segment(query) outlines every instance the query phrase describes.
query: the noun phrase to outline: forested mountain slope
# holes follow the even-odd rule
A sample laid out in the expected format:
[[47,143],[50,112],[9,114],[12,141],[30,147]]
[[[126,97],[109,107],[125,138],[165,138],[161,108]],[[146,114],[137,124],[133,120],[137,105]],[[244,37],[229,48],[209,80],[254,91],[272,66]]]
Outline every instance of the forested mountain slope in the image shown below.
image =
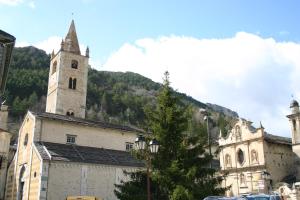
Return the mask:
[[[143,128],[145,127],[145,114],[144,109],[146,105],[150,106],[155,104],[157,94],[161,86],[160,84],[138,74],[130,72],[123,73],[119,72],[98,71],[94,69],[89,69],[88,80],[87,105],[87,118],[94,120],[101,120],[119,124],[124,124],[137,126]],[[42,50],[29,46],[31,47],[15,48],[14,50],[7,83],[5,97],[10,108],[11,122],[20,121],[28,109],[36,111],[44,111],[46,98],[50,57]],[[186,94],[175,92],[182,100],[182,105],[189,106],[193,113],[195,120],[201,122],[202,118],[199,114],[199,108],[207,108],[211,110],[212,117],[214,120],[213,126],[216,130],[220,126],[224,131],[228,121],[233,117],[237,117],[237,113],[217,105],[206,104],[194,99]]]

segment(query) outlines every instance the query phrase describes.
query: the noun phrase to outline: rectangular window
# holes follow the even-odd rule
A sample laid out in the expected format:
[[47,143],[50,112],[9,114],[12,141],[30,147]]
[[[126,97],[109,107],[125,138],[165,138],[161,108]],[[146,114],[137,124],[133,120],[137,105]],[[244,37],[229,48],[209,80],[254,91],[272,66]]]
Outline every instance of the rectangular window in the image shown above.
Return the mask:
[[126,143],[126,151],[131,151],[133,148],[133,143],[127,142]]
[[67,141],[65,141],[69,144],[75,144],[76,142],[76,137],[78,136],[74,135],[69,135],[68,133],[67,137]]

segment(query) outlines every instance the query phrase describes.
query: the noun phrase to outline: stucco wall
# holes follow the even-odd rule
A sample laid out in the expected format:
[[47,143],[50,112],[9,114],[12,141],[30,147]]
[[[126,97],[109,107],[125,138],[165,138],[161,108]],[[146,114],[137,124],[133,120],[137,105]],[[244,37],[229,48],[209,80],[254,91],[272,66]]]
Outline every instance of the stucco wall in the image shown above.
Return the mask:
[[29,178],[30,176],[29,185],[29,199],[39,199],[40,188],[41,174],[42,161],[38,155],[38,153],[34,148],[32,158],[32,163]]
[[[12,199],[17,199],[17,194],[19,189],[19,185],[20,171],[23,166],[26,168],[24,175],[25,184],[24,185],[24,200],[28,199],[29,183],[30,177],[30,173],[32,157],[33,142],[34,134],[35,122],[35,118],[32,114],[28,112],[24,119],[19,131],[19,135],[18,142],[17,151],[12,165],[14,166],[14,177],[12,181],[9,178],[8,184],[12,186],[12,189],[7,192],[7,196],[11,196],[14,198]],[[28,136],[28,141],[26,145],[24,142],[27,134]],[[10,170],[12,170],[11,168],[10,166]]]
[[42,132],[41,136],[42,136],[41,140],[47,142],[61,143],[66,144],[66,134],[76,135],[76,143],[77,145],[94,147],[112,149],[125,151],[126,149],[125,143],[130,142],[134,143],[137,133],[133,132],[123,132],[119,130],[107,129],[87,126],[74,123],[68,123],[60,121],[48,120],[43,120],[42,127]]
[[48,188],[47,193],[47,199],[64,199],[68,196],[85,195],[100,197],[104,200],[115,200],[117,199],[114,194],[114,184],[119,183],[123,178],[124,180],[123,170],[132,171],[138,168],[127,167],[113,166],[100,165],[84,164],[77,163],[55,162],[51,162],[49,166]]

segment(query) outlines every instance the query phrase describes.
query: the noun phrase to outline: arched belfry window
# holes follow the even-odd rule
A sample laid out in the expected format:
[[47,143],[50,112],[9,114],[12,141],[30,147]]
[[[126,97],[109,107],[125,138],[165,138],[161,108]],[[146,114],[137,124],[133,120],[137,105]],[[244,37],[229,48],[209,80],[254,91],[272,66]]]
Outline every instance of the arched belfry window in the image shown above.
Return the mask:
[[76,78],[74,78],[70,77],[69,80],[69,89],[74,89],[75,91],[76,87],[76,82],[77,82]]
[[76,60],[72,60],[71,62],[71,66],[73,69],[77,69],[78,67],[78,61]]
[[52,73],[50,74],[54,74],[57,70],[57,62],[56,60],[53,64],[52,69]]
[[70,76],[69,81],[69,89],[72,89],[73,80]]
[[75,90],[76,88],[76,78],[73,79],[73,85],[72,83],[73,88],[71,88]]

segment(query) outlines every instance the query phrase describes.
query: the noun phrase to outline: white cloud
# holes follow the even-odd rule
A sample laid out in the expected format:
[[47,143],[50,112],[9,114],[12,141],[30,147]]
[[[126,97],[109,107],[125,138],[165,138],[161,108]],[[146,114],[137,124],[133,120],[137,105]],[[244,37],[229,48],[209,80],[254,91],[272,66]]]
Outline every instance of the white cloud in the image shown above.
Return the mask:
[[28,4],[30,8],[34,9],[36,6],[34,1],[30,1]]
[[20,4],[23,3],[23,0],[0,0],[0,4],[3,4],[11,6],[15,6]]
[[[62,37],[58,36],[51,36],[45,40],[39,42],[33,43],[34,44],[24,41],[18,42],[16,43],[16,47],[20,47],[31,46],[29,45],[34,46],[45,51],[49,54],[54,50],[54,52],[58,52],[59,51],[62,39]],[[86,48],[87,46],[83,44],[79,44],[80,49],[82,54],[85,54]]]
[[182,37],[174,36],[155,38],[146,38],[138,40],[133,44],[125,44],[108,58],[106,62],[101,69],[113,71],[131,71],[139,73],[156,81],[161,82],[164,71],[169,70],[172,84],[174,88],[186,93],[201,101],[219,104],[227,107],[238,112],[240,116],[248,119],[258,124],[261,120],[267,131],[276,134],[290,136],[290,131],[288,121],[285,115],[289,113],[289,103],[291,99],[291,93],[300,100],[300,44],[289,42],[278,42],[271,38],[264,38],[250,33],[240,32],[231,38],[219,39],[201,39],[189,37]]

